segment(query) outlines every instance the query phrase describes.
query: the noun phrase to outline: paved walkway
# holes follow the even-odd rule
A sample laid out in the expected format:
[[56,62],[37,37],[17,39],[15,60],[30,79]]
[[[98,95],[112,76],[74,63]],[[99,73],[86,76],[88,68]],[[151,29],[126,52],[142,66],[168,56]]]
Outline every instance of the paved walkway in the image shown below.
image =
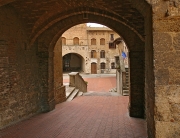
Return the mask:
[[[88,86],[87,89],[88,91],[103,92],[109,92],[109,90],[115,87],[116,87],[116,78],[115,74],[91,74],[87,75],[81,74],[81,76],[82,76],[84,80],[88,82]],[[69,77],[66,73],[63,77],[63,82],[65,83],[69,83]]]
[[37,115],[29,119],[16,124],[17,125],[12,126],[0,131],[0,138],[147,138],[146,129],[146,123],[144,119],[131,118],[128,114],[128,101],[129,97],[118,96],[118,93],[112,93],[106,92],[110,88],[115,87],[115,77],[111,76],[94,76],[96,77],[90,76],[92,77],[84,77],[88,82],[89,89],[98,92],[88,92],[83,96],[75,98],[72,102],[66,102],[56,105],[56,109],[50,112]]
[[15,125],[0,131],[0,138],[146,138],[147,136],[145,127],[146,125],[145,120],[141,119],[133,118],[129,117],[127,108],[128,104],[128,97],[114,96],[107,96],[105,95],[101,96],[92,96],[83,96],[75,98],[72,102],[65,102],[56,106],[56,109],[50,112],[38,115],[31,118]]

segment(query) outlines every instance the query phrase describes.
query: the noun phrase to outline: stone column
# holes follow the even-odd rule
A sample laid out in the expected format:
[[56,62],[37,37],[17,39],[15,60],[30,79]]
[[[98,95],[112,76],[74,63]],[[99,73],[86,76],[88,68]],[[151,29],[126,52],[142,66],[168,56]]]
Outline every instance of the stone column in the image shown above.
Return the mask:
[[117,79],[118,85],[117,83],[118,88],[117,86],[117,92],[122,95],[123,94],[122,87],[123,87],[122,82],[122,72],[119,68],[119,70],[117,70],[118,80]]
[[130,116],[135,117],[143,118],[144,116],[144,106],[145,88],[145,77],[144,64],[145,58],[144,51],[132,51],[129,53],[130,61],[130,93],[129,108],[129,112]]
[[52,75],[51,73],[50,76],[48,77],[50,77],[54,76],[53,80],[52,80],[54,84],[54,96],[56,104],[63,102],[67,99],[66,98],[65,86],[63,86],[63,71],[62,56],[62,42],[60,39],[57,44],[54,48],[53,64],[52,67],[54,67],[53,70],[54,71]]

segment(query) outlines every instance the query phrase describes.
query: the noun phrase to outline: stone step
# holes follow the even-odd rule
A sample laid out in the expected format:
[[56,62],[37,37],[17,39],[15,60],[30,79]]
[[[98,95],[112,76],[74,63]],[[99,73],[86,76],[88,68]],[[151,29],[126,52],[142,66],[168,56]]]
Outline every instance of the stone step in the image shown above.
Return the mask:
[[79,92],[77,96],[83,96],[83,92]]
[[117,88],[116,87],[111,89],[110,88],[109,92],[117,92]]
[[67,100],[75,89],[75,87],[69,87],[69,85],[67,85],[66,88],[66,98]]
[[85,93],[84,92],[83,96],[121,96],[119,93],[115,92],[98,92],[90,91]]
[[75,89],[70,95],[67,99],[66,101],[71,101],[78,95],[79,91],[79,89]]
[[123,96],[128,96],[129,94],[129,90],[123,90]]
[[124,87],[123,90],[129,90],[129,87]]

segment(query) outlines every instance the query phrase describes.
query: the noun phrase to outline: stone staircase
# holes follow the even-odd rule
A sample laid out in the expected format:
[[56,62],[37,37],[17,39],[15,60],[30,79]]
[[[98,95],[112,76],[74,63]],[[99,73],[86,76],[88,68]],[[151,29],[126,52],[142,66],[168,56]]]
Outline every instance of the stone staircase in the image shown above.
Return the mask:
[[66,87],[66,101],[72,101],[75,97],[80,96],[84,95],[83,94],[83,92],[80,92],[79,89],[74,88],[76,87],[71,87],[68,85],[64,86]]
[[73,72],[69,73],[69,83],[64,83],[65,87],[66,95],[66,101],[72,101],[75,97],[80,96],[82,96],[84,92],[87,92],[87,84],[82,77],[78,72]]
[[125,73],[125,82],[123,88],[123,96],[128,96],[129,94],[129,68],[125,68],[126,72]]
[[117,92],[117,88],[116,87],[111,89],[110,88],[109,92]]

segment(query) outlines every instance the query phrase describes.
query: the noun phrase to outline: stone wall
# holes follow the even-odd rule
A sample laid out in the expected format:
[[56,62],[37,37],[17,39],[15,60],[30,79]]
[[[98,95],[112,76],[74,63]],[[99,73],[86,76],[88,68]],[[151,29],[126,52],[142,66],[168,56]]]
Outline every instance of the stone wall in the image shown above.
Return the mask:
[[[91,73],[91,64],[92,62],[96,62],[97,64],[97,72],[101,74],[100,63],[104,62],[105,64],[106,62],[106,69],[102,72],[107,73],[115,73],[116,71],[115,69],[111,69],[111,63],[115,62],[114,57],[115,56],[119,55],[119,52],[118,47],[114,49],[109,49],[110,35],[113,34],[114,34],[114,39],[121,37],[114,31],[109,28],[105,27],[87,27],[87,25],[85,24],[80,24],[75,26],[74,26],[69,29],[63,33],[62,37],[66,38],[66,45],[63,45],[62,50],[63,48],[63,56],[69,53],[76,53],[82,56],[85,64],[83,66],[84,70],[82,70],[86,73]],[[95,58],[91,58],[91,50],[95,50],[97,53],[97,57]],[[74,45],[73,42],[73,38],[74,38],[77,37],[79,38],[79,45]],[[100,58],[100,54],[101,50],[104,50],[105,52],[105,58]],[[104,45],[100,45],[100,39],[103,38],[105,39],[105,43]],[[91,45],[91,39],[96,39],[96,43],[95,45]],[[125,46],[127,52],[127,47],[126,47],[124,41],[123,43],[119,44],[123,46],[123,50],[125,50]],[[59,40],[60,42],[60,38],[56,44],[56,45],[60,45]]]
[[12,123],[33,115],[37,113],[41,110],[39,101],[40,97],[39,88],[38,63],[38,59],[36,55],[36,47],[30,47],[28,43],[28,38],[27,40],[25,29],[23,28],[23,24],[19,21],[18,17],[15,12],[8,7],[0,9],[0,49],[0,128],[4,127]]
[[[88,62],[89,60],[89,51],[87,38],[86,27],[87,29],[86,24],[81,24],[74,26],[65,31],[62,35],[62,37],[66,38],[66,45],[63,45],[62,48],[63,49],[62,56],[63,56],[69,53],[75,53],[80,55],[81,57],[82,55],[82,71],[85,73],[91,73],[90,66],[90,62]],[[73,38],[75,38],[75,37],[79,38],[79,45],[74,45],[73,42]],[[60,45],[60,38],[57,43],[56,44],[56,45]]]
[[[180,119],[179,121],[180,115],[180,99],[179,101],[180,93],[179,85],[180,79],[179,69],[180,57],[180,47],[179,49],[180,43],[180,12],[180,5],[178,1],[174,0],[164,1],[159,1],[153,0],[148,2],[152,4],[152,11],[153,15],[152,20],[152,28],[146,28],[146,30],[149,30],[147,34],[149,34],[152,30],[153,39],[147,39],[146,50],[146,63],[150,63],[146,65],[146,91],[147,95],[146,100],[146,105],[147,109],[146,116],[147,120],[148,132],[149,137],[164,138],[180,138]],[[153,43],[153,47],[149,47],[151,43]],[[151,22],[151,20],[148,21]]]
[[[80,55],[82,62],[81,64],[82,70],[85,74],[86,73],[91,73],[90,68],[90,62],[87,62],[90,60],[89,55],[89,53],[88,46],[80,45],[82,46],[62,46],[62,52],[63,50],[62,55],[63,56],[70,53],[78,54],[79,57]],[[60,40],[59,38],[58,42]],[[59,46],[59,44],[56,45]]]
[[[179,48],[180,44],[180,35],[179,31],[177,32],[172,32],[169,30],[170,31],[165,33],[163,32],[156,31],[153,33],[154,39],[154,62],[155,84],[155,117],[154,115],[155,121],[156,133],[156,137],[164,137],[168,138],[172,137],[177,138],[180,136],[180,118],[180,86],[179,88],[180,82],[180,52]],[[176,19],[172,19],[171,21],[177,21]],[[165,27],[169,26],[169,24],[168,24],[163,27]]]
[[[89,44],[89,52],[91,52],[91,50],[95,50],[96,52],[96,58],[94,59],[97,59],[97,72],[101,74],[101,68],[100,64],[104,62],[106,64],[105,68],[102,72],[107,73],[116,73],[116,71],[115,69],[111,69],[111,63],[115,63],[115,58],[113,57],[119,55],[118,45],[115,49],[110,49],[109,46],[110,38],[112,33],[114,37],[114,40],[120,37],[115,31],[109,28],[101,27],[87,27],[88,32],[87,30],[88,39],[87,37]],[[105,58],[100,58],[100,53],[103,49],[105,52]],[[105,39],[105,43],[104,45],[100,45],[100,39],[103,38]],[[96,45],[92,45],[91,43],[91,39],[92,39],[95,38],[96,40]],[[91,61],[90,61],[91,63],[93,62]],[[89,56],[91,56],[90,54]]]

